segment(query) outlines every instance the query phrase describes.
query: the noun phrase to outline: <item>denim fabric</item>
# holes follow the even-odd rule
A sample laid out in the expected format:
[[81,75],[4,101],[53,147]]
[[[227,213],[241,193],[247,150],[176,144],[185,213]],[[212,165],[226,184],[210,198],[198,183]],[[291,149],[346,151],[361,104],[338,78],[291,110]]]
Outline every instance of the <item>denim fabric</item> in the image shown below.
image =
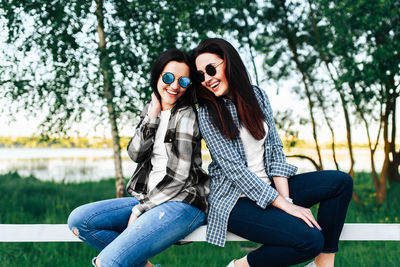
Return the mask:
[[204,212],[193,206],[183,202],[168,201],[149,210],[142,214],[136,221],[126,228],[133,207],[140,202],[135,198],[129,197],[100,201],[84,205],[77,208],[71,213],[68,219],[68,224],[71,231],[78,230],[79,234],[79,238],[93,247],[101,251],[97,257],[101,260],[101,267],[112,266],[144,266],[149,258],[159,253],[186,236],[205,223],[206,216]]
[[233,233],[245,238],[263,245],[254,251],[250,252],[247,258],[251,267],[260,266],[287,266],[301,263],[313,258],[321,252],[332,253],[338,251],[338,243],[346,215],[348,205],[352,195],[353,182],[348,174],[337,171],[320,171],[295,175],[289,179],[290,196],[293,200],[294,204],[305,207],[310,207],[320,202],[317,220],[323,231],[319,231],[316,227],[310,228],[304,221],[270,205],[263,209],[248,198],[240,198],[231,212],[228,223],[228,230]]

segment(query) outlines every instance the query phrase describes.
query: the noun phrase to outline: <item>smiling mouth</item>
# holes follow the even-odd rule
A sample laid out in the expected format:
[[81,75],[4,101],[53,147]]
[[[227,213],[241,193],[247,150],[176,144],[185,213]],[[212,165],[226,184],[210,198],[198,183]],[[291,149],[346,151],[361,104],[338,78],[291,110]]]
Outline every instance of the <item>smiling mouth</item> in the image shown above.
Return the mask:
[[209,86],[209,87],[213,89],[217,87],[220,83],[221,82],[216,82],[212,84]]
[[178,92],[169,90],[168,89],[166,90],[168,94],[169,93],[171,95],[175,96],[179,93]]

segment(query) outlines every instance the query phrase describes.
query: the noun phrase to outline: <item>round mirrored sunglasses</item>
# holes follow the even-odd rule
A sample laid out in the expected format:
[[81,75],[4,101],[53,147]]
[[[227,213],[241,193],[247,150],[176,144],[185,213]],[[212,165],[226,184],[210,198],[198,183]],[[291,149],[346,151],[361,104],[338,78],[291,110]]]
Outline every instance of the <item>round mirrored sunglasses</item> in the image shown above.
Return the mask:
[[[174,74],[170,72],[167,72],[162,75],[162,81],[166,84],[171,84],[174,82],[175,78]],[[188,88],[186,87],[190,86],[191,82],[190,78],[185,76],[183,76],[178,79],[178,81],[179,85],[183,88]]]
[[[215,76],[216,74],[216,68],[221,65],[224,61],[221,62],[215,66],[211,65],[214,63],[207,64],[205,68],[206,73],[210,76]],[[204,82],[205,79],[204,72],[200,71],[197,71],[197,77],[200,82]]]

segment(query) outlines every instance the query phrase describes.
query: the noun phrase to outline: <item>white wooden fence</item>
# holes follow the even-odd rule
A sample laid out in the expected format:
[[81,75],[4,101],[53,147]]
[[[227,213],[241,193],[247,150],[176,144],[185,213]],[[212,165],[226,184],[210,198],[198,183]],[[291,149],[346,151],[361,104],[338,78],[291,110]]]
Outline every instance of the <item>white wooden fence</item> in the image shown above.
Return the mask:
[[[79,242],[82,240],[79,239],[71,232],[66,224],[0,224],[0,242]],[[369,241],[400,241],[400,224],[388,224],[350,223],[346,223],[340,236],[340,240]],[[181,241],[205,241],[206,226],[202,226]],[[247,240],[228,232],[227,241],[247,241]]]

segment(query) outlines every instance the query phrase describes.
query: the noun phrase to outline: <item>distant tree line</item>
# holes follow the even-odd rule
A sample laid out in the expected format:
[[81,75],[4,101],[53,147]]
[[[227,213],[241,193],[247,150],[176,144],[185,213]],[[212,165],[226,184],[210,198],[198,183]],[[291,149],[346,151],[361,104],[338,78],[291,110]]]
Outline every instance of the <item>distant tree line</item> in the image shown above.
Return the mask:
[[[97,149],[112,148],[112,139],[108,139],[103,137],[94,137],[90,138],[86,137],[71,137],[67,136],[61,137],[52,137],[40,135],[41,136],[35,136],[25,137],[21,136],[17,137],[0,137],[0,148],[88,148]],[[122,147],[126,146],[129,141],[129,137],[121,137],[120,141]]]
[[[45,133],[66,133],[75,122],[84,120],[83,113],[109,125],[112,135],[116,176],[116,195],[122,197],[124,190],[121,162],[120,127],[135,118],[151,92],[148,83],[151,63],[161,51],[173,47],[189,50],[205,37],[222,36],[238,45],[257,84],[267,81],[297,80],[297,85],[292,88],[292,92],[308,104],[304,107],[296,107],[295,112],[307,117],[301,120],[289,112],[277,114],[277,121],[293,144],[297,141],[293,123],[305,123],[311,127],[317,158],[313,160],[317,169],[324,169],[319,139],[320,127],[327,127],[331,134],[331,147],[336,168],[340,169],[336,156],[335,124],[344,124],[346,129],[348,156],[350,163],[350,175],[354,176],[354,166],[353,143],[358,137],[352,135],[355,124],[362,124],[368,137],[372,178],[376,189],[378,204],[385,200],[387,182],[399,181],[400,149],[396,141],[396,105],[399,95],[400,41],[400,2],[396,0],[371,0],[365,1],[343,0],[270,0],[266,1],[248,0],[218,0],[178,1],[96,0],[91,1],[73,0],[46,1],[42,0],[8,1],[0,0],[0,29],[6,37],[2,44],[0,71],[1,97],[18,104],[19,108],[29,111],[32,117],[45,111],[47,115],[41,130]],[[374,155],[379,142],[383,143],[385,159],[382,166],[376,166]],[[262,68],[257,65],[261,58]],[[5,113],[8,107],[2,107]]]

